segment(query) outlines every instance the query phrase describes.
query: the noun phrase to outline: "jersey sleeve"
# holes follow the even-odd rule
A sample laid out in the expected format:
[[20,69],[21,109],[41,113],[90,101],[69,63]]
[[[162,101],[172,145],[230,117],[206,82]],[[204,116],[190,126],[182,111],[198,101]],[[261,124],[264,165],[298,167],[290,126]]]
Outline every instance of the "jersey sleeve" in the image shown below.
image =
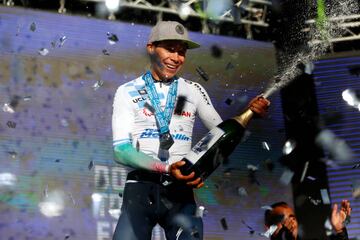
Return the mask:
[[114,147],[122,144],[131,143],[131,130],[133,129],[134,119],[134,110],[130,106],[128,99],[124,93],[124,87],[120,86],[115,94],[113,105],[112,121],[113,143]]
[[209,130],[213,128],[222,122],[222,119],[218,113],[213,106],[209,96],[205,89],[198,83],[193,83],[193,90],[195,97],[197,101],[197,112],[199,117],[204,124]]

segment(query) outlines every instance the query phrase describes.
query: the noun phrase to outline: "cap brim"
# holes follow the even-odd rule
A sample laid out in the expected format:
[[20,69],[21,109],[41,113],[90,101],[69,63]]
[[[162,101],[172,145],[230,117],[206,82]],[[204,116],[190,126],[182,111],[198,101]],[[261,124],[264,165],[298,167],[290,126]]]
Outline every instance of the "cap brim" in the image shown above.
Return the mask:
[[192,41],[187,40],[183,40],[183,43],[184,41],[187,45],[188,50],[189,49],[193,49],[201,47],[199,46],[201,45],[197,43]]
[[154,41],[151,41],[150,39],[149,43],[156,42],[171,40],[181,41],[185,43],[186,43],[187,47],[187,49],[192,49],[199,48],[201,45],[197,43],[190,40],[181,39],[165,38],[163,39],[158,40]]

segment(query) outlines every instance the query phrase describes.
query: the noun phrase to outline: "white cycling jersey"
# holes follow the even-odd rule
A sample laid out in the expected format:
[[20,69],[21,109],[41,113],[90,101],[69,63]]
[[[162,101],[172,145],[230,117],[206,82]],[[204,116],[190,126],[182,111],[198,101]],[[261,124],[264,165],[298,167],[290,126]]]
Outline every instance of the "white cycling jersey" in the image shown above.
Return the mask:
[[[178,79],[177,99],[175,105],[175,109],[172,116],[169,128],[175,142],[168,151],[160,149],[159,132],[156,122],[154,112],[145,87],[145,82],[141,76],[136,79],[122,85],[117,89],[114,100],[112,121],[113,135],[113,143],[114,147],[121,144],[132,143],[133,147],[158,160],[165,161],[170,164],[180,160],[190,151],[194,121],[197,114],[204,124],[209,130],[223,121],[214,108],[206,91],[200,84],[181,78]],[[169,88],[171,83],[159,82],[155,81],[156,90],[158,94],[162,109],[164,109]]]

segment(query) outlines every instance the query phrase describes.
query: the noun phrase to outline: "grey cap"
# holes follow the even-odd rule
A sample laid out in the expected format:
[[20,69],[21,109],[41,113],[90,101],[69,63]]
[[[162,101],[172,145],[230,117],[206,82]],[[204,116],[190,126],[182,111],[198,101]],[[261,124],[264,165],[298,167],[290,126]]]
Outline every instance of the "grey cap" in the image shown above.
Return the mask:
[[159,41],[168,40],[177,40],[185,42],[187,44],[187,48],[190,49],[197,48],[201,46],[199,44],[195,42],[190,40],[189,38],[187,29],[180,23],[175,21],[159,21],[152,29],[149,39],[148,43],[151,43]]

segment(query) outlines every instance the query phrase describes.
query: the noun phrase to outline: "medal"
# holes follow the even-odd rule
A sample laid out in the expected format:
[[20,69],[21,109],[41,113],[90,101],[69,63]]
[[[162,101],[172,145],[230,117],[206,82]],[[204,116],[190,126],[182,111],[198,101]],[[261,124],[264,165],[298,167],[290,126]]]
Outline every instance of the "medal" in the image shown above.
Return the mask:
[[162,110],[158,94],[157,93],[151,73],[149,71],[143,75],[143,79],[145,82],[145,87],[152,105],[155,110],[155,117],[159,127],[159,132],[160,148],[168,151],[175,141],[170,133],[169,126],[173,112],[175,107],[175,103],[177,95],[177,91],[178,81],[176,77],[173,81],[168,92],[168,95],[166,101],[165,108],[166,109]]
[[160,148],[165,150],[169,150],[170,148],[174,143],[174,142],[173,138],[169,132],[167,132],[163,134],[160,134]]

